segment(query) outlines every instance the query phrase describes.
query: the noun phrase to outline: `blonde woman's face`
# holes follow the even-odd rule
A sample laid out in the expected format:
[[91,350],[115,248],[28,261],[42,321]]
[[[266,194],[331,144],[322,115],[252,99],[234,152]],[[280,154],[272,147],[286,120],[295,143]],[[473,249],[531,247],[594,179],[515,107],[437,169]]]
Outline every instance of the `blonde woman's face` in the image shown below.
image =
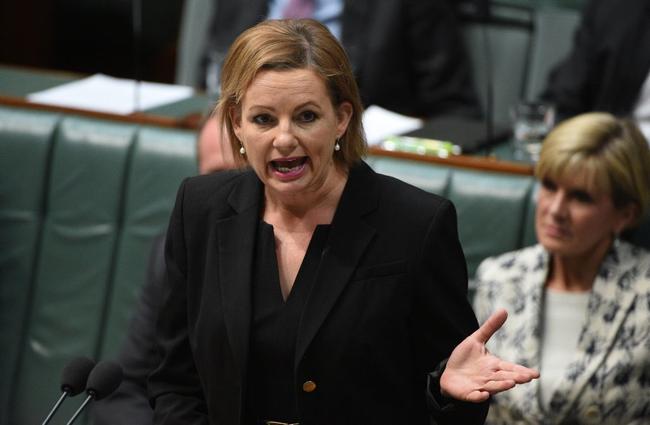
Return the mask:
[[282,195],[299,195],[308,192],[327,191],[330,184],[336,180],[337,174],[334,159],[334,147],[337,139],[346,131],[353,109],[349,103],[344,103],[337,108],[333,106],[324,82],[314,71],[306,69],[289,70],[266,70],[259,73],[244,94],[239,111],[231,114],[235,134],[244,147],[247,160],[266,187],[266,191]]
[[585,179],[578,175],[573,177],[556,180],[549,178],[543,178],[538,195],[536,214],[536,229],[538,240],[550,253],[568,257],[587,256],[591,253],[603,252],[611,243],[614,235],[620,233],[627,225],[632,218],[629,209],[619,209],[614,206],[611,196],[588,188]]

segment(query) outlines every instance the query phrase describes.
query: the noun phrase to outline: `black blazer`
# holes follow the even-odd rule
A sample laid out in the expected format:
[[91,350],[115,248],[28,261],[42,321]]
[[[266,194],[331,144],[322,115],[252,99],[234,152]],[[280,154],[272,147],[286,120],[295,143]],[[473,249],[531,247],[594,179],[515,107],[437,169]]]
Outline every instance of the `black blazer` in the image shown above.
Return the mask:
[[560,119],[591,111],[605,111],[620,116],[627,116],[631,114],[643,84],[650,71],[650,2],[646,0],[591,0],[585,7],[580,25],[575,35],[574,44],[568,57],[551,72],[543,98],[556,104]]
[[[405,114],[427,117],[444,112],[456,112],[466,114],[478,114],[478,105],[471,77],[471,69],[461,36],[455,13],[448,0],[383,0],[379,2],[372,0],[345,0],[342,16],[342,43],[348,53],[365,106],[373,104]],[[211,51],[226,52],[233,41],[241,32],[265,19],[268,14],[268,0],[219,0],[215,14],[210,26],[205,55]]]
[[[295,359],[296,388],[302,425],[339,424],[429,424],[425,392],[428,376],[462,339],[478,327],[467,298],[467,278],[464,258],[457,236],[455,209],[449,201],[372,171],[364,162],[352,169],[330,229],[328,242],[299,326]],[[187,179],[180,188],[168,232],[166,258],[171,291],[159,318],[158,335],[164,359],[149,379],[156,424],[198,424],[231,425],[240,424],[246,382],[254,383],[255,377],[246,376],[251,315],[251,275],[256,227],[261,216],[262,184],[251,170],[226,172]],[[460,404],[436,413],[440,424],[483,424],[487,404]],[[313,393],[302,390],[305,381],[317,383]]]

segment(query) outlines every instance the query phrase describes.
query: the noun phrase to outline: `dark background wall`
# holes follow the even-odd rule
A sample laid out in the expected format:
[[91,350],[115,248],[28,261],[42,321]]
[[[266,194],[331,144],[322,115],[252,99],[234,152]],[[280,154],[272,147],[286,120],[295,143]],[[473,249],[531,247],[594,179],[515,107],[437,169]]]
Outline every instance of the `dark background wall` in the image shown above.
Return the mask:
[[[0,63],[62,70],[88,74],[100,72],[119,77],[136,78],[136,68],[134,54],[136,45],[132,27],[133,0],[0,0]],[[183,0],[140,0],[142,5],[142,24],[140,72],[142,78],[150,81],[173,82],[174,76],[176,50]]]

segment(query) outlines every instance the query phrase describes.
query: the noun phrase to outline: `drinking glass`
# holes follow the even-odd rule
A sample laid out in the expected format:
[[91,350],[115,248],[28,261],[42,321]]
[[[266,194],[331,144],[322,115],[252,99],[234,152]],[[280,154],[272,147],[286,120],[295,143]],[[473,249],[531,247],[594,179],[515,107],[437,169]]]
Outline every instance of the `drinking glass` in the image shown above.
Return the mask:
[[538,160],[543,140],[554,125],[555,121],[555,110],[552,104],[537,102],[521,102],[511,108],[515,148],[515,157],[518,159],[535,162]]

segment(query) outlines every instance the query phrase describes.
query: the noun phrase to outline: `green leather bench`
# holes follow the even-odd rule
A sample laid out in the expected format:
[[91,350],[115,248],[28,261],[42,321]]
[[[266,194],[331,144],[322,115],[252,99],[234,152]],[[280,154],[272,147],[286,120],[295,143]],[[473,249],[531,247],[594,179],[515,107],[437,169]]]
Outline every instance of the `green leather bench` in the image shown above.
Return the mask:
[[[112,357],[120,346],[133,305],[143,281],[152,238],[164,230],[177,188],[182,178],[196,173],[195,154],[195,132],[143,126],[18,108],[0,107],[0,348],[0,424],[22,425],[40,423],[57,397],[61,369],[71,357],[84,355],[99,359]],[[367,161],[379,172],[393,175],[424,189],[450,198],[457,207],[460,236],[471,276],[483,258],[534,243],[533,220],[535,183],[532,176],[486,172],[372,155]],[[65,403],[56,418],[69,418],[82,401],[78,397]],[[637,241],[650,245],[650,223]]]
[[[119,346],[134,301],[145,274],[145,267],[152,238],[164,230],[176,189],[181,179],[196,172],[193,132],[148,127],[11,108],[0,108],[0,344],[2,351],[0,362],[0,424],[39,424],[57,397],[61,369],[72,356],[87,355],[96,358],[112,356]],[[65,402],[57,417],[69,418],[79,404],[81,400]]]

